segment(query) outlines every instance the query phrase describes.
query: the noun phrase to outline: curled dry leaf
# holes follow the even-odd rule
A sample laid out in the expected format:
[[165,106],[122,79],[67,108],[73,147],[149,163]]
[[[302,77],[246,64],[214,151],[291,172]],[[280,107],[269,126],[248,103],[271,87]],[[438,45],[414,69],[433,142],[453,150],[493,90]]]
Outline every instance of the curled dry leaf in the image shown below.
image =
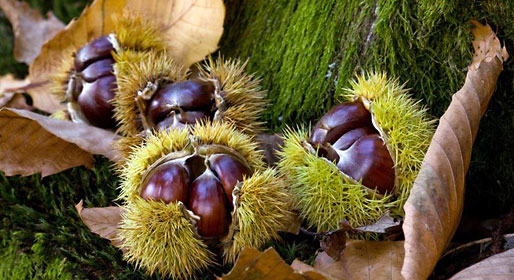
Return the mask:
[[395,219],[390,216],[389,212],[387,212],[379,218],[375,223],[368,225],[362,226],[355,229],[361,232],[378,233],[386,233],[392,228],[396,227],[400,225],[400,222],[395,220]]
[[42,176],[47,176],[72,167],[83,165],[87,167],[92,167],[94,160],[91,154],[98,154],[103,155],[113,160],[117,159],[117,152],[110,147],[117,137],[114,133],[101,129],[81,124],[73,123],[69,121],[59,120],[24,110],[5,108],[0,110],[0,169],[8,176],[20,174],[25,176],[42,172]]
[[[193,63],[202,59],[207,55],[217,49],[219,40],[222,34],[225,9],[222,0],[96,0],[86,9],[78,19],[71,22],[53,38],[43,45],[40,55],[35,59],[29,70],[29,75],[31,82],[43,83],[48,81],[49,75],[57,70],[63,58],[68,57],[85,44],[90,41],[102,35],[108,34],[113,31],[114,18],[128,11],[133,15],[143,15],[150,22],[162,27],[167,38],[170,54],[178,61],[188,66]],[[44,111],[52,113],[63,108],[55,96],[49,93],[48,85],[29,92],[34,99],[34,106]]]
[[115,206],[105,207],[87,208],[83,208],[83,201],[81,200],[75,207],[80,217],[84,223],[92,232],[97,234],[106,239],[110,240],[113,245],[117,247],[121,246],[121,240],[117,239],[118,231],[118,225],[121,219],[121,215],[123,212],[123,208]]
[[31,8],[26,2],[21,2],[14,0],[0,0],[0,7],[5,13],[13,28],[15,37],[14,48],[14,55],[17,60],[30,65],[37,56],[39,55],[42,45],[66,26],[50,12],[47,15],[47,19],[43,18],[39,11]]
[[451,280],[470,279],[490,279],[503,280],[514,279],[514,249],[512,249],[502,253],[492,256],[461,271],[452,277]]
[[498,77],[503,68],[502,63],[507,58],[504,49],[496,43],[497,39],[490,27],[473,21],[476,27],[472,30],[475,37],[474,45],[476,54],[473,62],[468,69],[465,84],[453,97],[451,104],[440,120],[439,125],[434,135],[421,167],[420,172],[405,206],[405,220],[403,226],[405,237],[405,259],[402,270],[402,275],[407,279],[426,279],[429,275],[454,234],[461,216],[464,197],[464,187],[465,175],[469,166],[472,146],[478,129],[480,119],[485,112],[490,98],[493,94]]
[[295,271],[291,266],[287,265],[277,252],[272,248],[268,248],[263,252],[250,248],[245,248],[240,254],[233,268],[227,275],[223,275],[222,279],[226,280],[251,279],[258,279],[262,280],[269,279],[281,279],[316,280],[321,280],[328,279],[321,274],[321,273],[310,270],[298,264],[302,269],[301,271]]

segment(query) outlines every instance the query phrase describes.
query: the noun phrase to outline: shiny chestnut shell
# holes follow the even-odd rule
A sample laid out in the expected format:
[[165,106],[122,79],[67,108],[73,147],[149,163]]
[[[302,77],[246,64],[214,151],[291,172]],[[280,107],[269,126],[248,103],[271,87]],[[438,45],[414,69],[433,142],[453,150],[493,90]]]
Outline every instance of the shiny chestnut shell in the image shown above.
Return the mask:
[[358,100],[353,102],[349,102],[337,105],[330,109],[318,122],[313,129],[310,140],[311,145],[317,149],[319,155],[325,157],[331,161],[335,162],[339,170],[346,175],[358,181],[362,180],[362,184],[367,187],[376,190],[379,194],[390,193],[394,188],[395,176],[394,163],[388,150],[383,140],[373,125],[371,114],[366,108],[361,101]]
[[141,193],[140,194],[143,199],[163,202],[167,204],[173,202],[181,201],[181,202],[186,203],[188,194],[190,178],[188,168],[179,163],[169,162],[159,166],[154,169],[147,175],[145,180],[142,185]]
[[115,95],[117,86],[115,77],[113,73],[113,66],[114,62],[111,53],[115,49],[107,36],[102,36],[85,45],[75,54],[74,67],[74,71],[76,78],[76,84],[74,90],[78,96],[77,102],[84,116],[88,122],[95,126],[103,128],[113,128],[117,125],[114,119],[114,107],[111,102]]
[[377,134],[362,136],[349,148],[339,153],[340,158],[337,164],[338,169],[347,175],[357,180],[362,180],[362,184],[371,188],[375,188],[379,193],[383,194],[391,191],[394,187],[395,178],[394,173],[394,164],[388,151],[381,137]]
[[226,154],[214,154],[209,157],[209,162],[211,170],[213,170],[220,179],[222,185],[231,207],[232,206],[233,200],[232,192],[238,182],[242,182],[244,176],[250,176],[250,171],[247,167],[238,160],[231,156]]
[[209,118],[214,105],[214,86],[212,83],[203,81],[196,79],[173,83],[157,91],[149,100],[146,112],[146,116],[150,122],[159,127],[170,127],[174,128],[179,127],[183,124],[193,124],[201,119]]
[[230,220],[227,205],[227,200],[221,183],[208,168],[206,171],[192,182],[190,192],[188,203],[188,207],[194,214],[199,216],[201,218],[197,223],[197,227],[199,234],[205,237],[218,237],[223,235],[228,231],[228,227]]

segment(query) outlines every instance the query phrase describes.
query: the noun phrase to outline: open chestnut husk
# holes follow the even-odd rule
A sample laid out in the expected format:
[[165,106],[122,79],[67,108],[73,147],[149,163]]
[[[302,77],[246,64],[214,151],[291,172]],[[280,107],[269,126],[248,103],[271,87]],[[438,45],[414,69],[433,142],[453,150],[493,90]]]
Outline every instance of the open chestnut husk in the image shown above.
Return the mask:
[[119,93],[115,97],[114,101],[116,113],[115,117],[120,124],[119,133],[127,138],[119,142],[120,150],[125,151],[142,140],[144,136],[153,130],[168,129],[178,129],[193,125],[200,121],[219,121],[231,123],[240,131],[253,135],[262,132],[264,128],[263,124],[259,119],[262,112],[266,107],[265,93],[260,86],[260,80],[253,75],[245,73],[246,64],[238,60],[224,59],[220,57],[216,60],[209,58],[203,63],[195,66],[198,70],[196,74],[182,68],[167,57],[165,53],[153,53],[136,63],[120,65],[118,69],[118,83]]
[[156,271],[175,278],[186,278],[194,276],[196,272],[215,264],[218,257],[225,262],[233,262],[244,247],[259,248],[272,239],[278,238],[278,231],[284,229],[292,217],[290,198],[283,181],[274,170],[265,167],[264,158],[251,137],[237,131],[232,124],[217,122],[202,122],[193,127],[156,131],[148,135],[143,144],[134,148],[134,152],[119,172],[122,178],[120,199],[125,209],[120,225],[119,237],[124,241],[122,247],[126,260],[146,269],[150,273]]
[[329,231],[338,229],[341,220],[346,220],[354,227],[372,224],[387,211],[398,218],[403,215],[402,209],[412,187],[434,131],[434,121],[429,118],[425,108],[409,97],[396,80],[388,79],[385,74],[372,73],[366,76],[359,76],[342,98],[343,102],[333,107],[319,120],[310,132],[302,128],[295,131],[290,129],[285,132],[283,149],[279,152],[280,158],[278,165],[280,172],[287,180],[294,200],[295,208],[306,221],[309,226],[321,231]]
[[109,129],[115,129],[117,125],[114,115],[115,111],[113,101],[118,92],[117,81],[116,65],[121,64],[131,63],[140,58],[142,54],[150,51],[161,52],[165,50],[165,44],[161,37],[159,29],[152,26],[140,18],[123,17],[116,20],[113,32],[96,38],[82,46],[67,59],[61,62],[60,70],[52,76],[52,92],[58,96],[67,107],[67,111],[72,121],[89,124],[94,126]]

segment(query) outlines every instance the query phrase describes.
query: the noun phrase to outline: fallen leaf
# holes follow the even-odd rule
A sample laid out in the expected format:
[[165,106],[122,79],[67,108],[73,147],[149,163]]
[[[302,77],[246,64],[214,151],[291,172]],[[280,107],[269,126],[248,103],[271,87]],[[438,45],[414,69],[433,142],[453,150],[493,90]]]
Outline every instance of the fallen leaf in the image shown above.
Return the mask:
[[291,266],[295,271],[304,275],[309,279],[323,280],[327,279],[328,280],[334,280],[338,278],[336,278],[328,274],[321,271],[319,271],[313,268],[313,267],[302,262],[297,259],[295,259],[291,265]]
[[42,172],[42,176],[47,176],[69,168],[82,165],[91,168],[94,162],[92,154],[98,154],[103,155],[113,160],[117,160],[117,152],[110,147],[117,137],[113,132],[81,124],[74,123],[69,121],[59,120],[28,111],[9,108],[2,108],[0,112],[0,170],[4,171],[7,176],[11,176],[19,174],[25,176]]
[[497,79],[502,69],[502,63],[506,58],[500,45],[496,43],[497,39],[490,27],[474,22],[477,27],[473,31],[475,38],[474,44],[476,53],[473,63],[468,67],[468,71],[464,85],[453,97],[452,101],[444,115],[440,118],[439,125],[434,135],[421,167],[420,172],[405,206],[405,220],[403,226],[405,237],[405,259],[401,274],[407,279],[425,279],[429,276],[438,260],[448,245],[457,228],[463,208],[465,175],[469,166],[472,146],[478,129],[480,119],[485,112],[490,98],[494,91]]
[[196,62],[203,60],[207,55],[217,50],[219,41],[223,33],[223,26],[225,14],[225,7],[222,0],[169,0],[165,1],[161,0],[127,0],[127,6],[129,10],[144,14],[158,25],[164,27],[166,37],[169,43],[169,49],[172,56],[176,60],[184,65],[189,66]]
[[113,245],[117,247],[120,247],[122,241],[117,238],[118,232],[118,226],[120,222],[122,213],[123,213],[123,208],[117,206],[103,207],[87,208],[83,208],[83,201],[81,200],[75,207],[80,217],[84,223],[92,232],[97,234],[101,237],[110,240]]
[[19,104],[15,101],[13,101],[18,94],[25,92],[24,87],[29,84],[28,79],[21,80],[15,79],[12,73],[4,76],[0,77],[0,107],[13,107],[11,103]]
[[396,227],[400,225],[400,221],[396,221],[389,215],[388,211],[378,219],[374,224],[362,226],[355,229],[362,232],[377,233],[387,233],[389,229]]
[[267,279],[280,280],[282,279],[287,280],[299,279],[306,280],[322,280],[327,279],[320,273],[310,270],[305,270],[305,272],[297,271],[287,264],[273,248],[269,248],[262,252],[252,248],[245,248],[240,254],[232,270],[228,274],[224,275],[220,278],[225,280],[254,279],[258,279],[263,280]]
[[[167,38],[170,54],[178,61],[188,65],[203,59],[207,55],[217,49],[217,45],[223,31],[223,24],[225,9],[222,0],[95,0],[90,6],[86,8],[78,19],[71,22],[53,38],[43,45],[40,55],[35,59],[29,70],[30,81],[40,83],[48,82],[49,75],[56,72],[63,58],[70,56],[77,50],[88,42],[102,35],[108,34],[113,31],[114,18],[121,15],[128,9],[132,15],[144,15],[150,22],[162,27]],[[52,113],[64,108],[59,102],[55,96],[51,94],[48,85],[31,91],[30,91],[35,107],[47,112]]]
[[320,253],[316,258],[314,265],[314,269],[328,274],[337,279],[350,279],[354,280],[365,279],[403,279],[400,273],[404,255],[403,242],[399,241],[377,241],[355,240],[351,240],[346,243],[346,247],[342,254],[340,259],[336,261],[325,252]]
[[50,12],[47,15],[48,19],[43,18],[39,11],[30,7],[26,2],[21,2],[14,0],[0,0],[0,8],[2,9],[12,25],[15,37],[14,46],[14,55],[17,61],[23,62],[30,65],[37,56],[39,55],[42,45],[66,26]]
[[327,234],[326,238],[320,242],[320,246],[323,251],[333,259],[337,261],[340,259],[341,255],[344,250],[346,246],[346,236],[347,232],[343,230],[335,231],[331,233]]
[[503,280],[514,279],[514,249],[513,249],[497,254],[488,258],[465,269],[461,271],[452,277],[451,280],[468,279],[490,279]]
[[18,109],[29,110],[29,111],[33,109],[33,107],[27,104],[27,100],[25,96],[22,94],[17,93],[15,94],[14,94],[9,102],[2,107],[13,108]]

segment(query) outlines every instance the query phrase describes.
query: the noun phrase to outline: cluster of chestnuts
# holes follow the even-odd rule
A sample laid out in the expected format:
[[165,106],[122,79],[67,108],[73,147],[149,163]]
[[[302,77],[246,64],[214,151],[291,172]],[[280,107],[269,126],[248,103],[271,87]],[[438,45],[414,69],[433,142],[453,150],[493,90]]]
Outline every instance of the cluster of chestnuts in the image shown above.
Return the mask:
[[395,176],[394,165],[392,158],[384,142],[379,133],[372,123],[371,114],[360,101],[353,101],[340,104],[334,107],[318,121],[311,134],[309,143],[318,150],[319,155],[325,157],[336,165],[340,171],[357,181],[362,181],[363,185],[371,189],[376,189],[379,194],[391,193],[394,187]]
[[227,233],[233,207],[233,190],[238,182],[242,182],[244,177],[251,175],[250,168],[243,159],[238,159],[237,154],[231,153],[229,149],[225,149],[216,153],[204,155],[191,155],[163,162],[149,168],[143,179],[141,189],[141,197],[146,200],[160,201],[167,204],[173,202],[181,202],[196,215],[201,219],[196,223],[198,232],[202,237],[220,237]]
[[85,45],[75,55],[73,67],[70,72],[70,76],[66,89],[66,97],[68,104],[68,110],[73,120],[77,122],[84,122],[102,128],[115,128],[114,109],[111,103],[114,97],[116,89],[116,78],[113,72],[113,66],[114,62],[112,54],[114,47],[109,36],[102,36]]
[[122,182],[120,199],[124,201],[126,211],[121,221],[119,236],[124,242],[122,246],[126,258],[151,272],[156,271],[179,278],[186,278],[215,263],[217,254],[225,262],[233,262],[244,246],[258,248],[270,240],[278,237],[278,231],[285,228],[292,217],[290,198],[283,181],[274,170],[265,167],[263,155],[251,137],[237,131],[233,125],[221,122],[198,123],[191,128],[160,130],[149,134],[142,145],[136,148],[121,170]]
[[[263,123],[258,120],[265,106],[264,93],[260,88],[258,79],[244,72],[245,64],[238,61],[208,59],[195,75],[171,59],[155,28],[142,26],[143,22],[126,19],[112,34],[95,39],[79,49],[55,81],[56,92],[65,101],[72,120],[108,129],[115,129],[123,138],[119,147],[125,157],[118,170],[122,178],[120,199],[126,211],[122,217],[119,234],[125,258],[151,273],[155,271],[174,277],[189,277],[215,263],[217,254],[226,262],[233,262],[243,247],[259,247],[277,236],[277,232],[287,226],[294,207],[309,225],[321,231],[337,229],[340,221],[345,219],[355,226],[371,223],[387,210],[400,215],[402,205],[408,194],[433,131],[432,124],[423,108],[409,98],[398,84],[379,74],[361,77],[354,83],[345,102],[334,107],[319,120],[311,132],[303,130],[285,132],[283,149],[279,153],[278,172],[265,166],[263,155],[252,136],[263,130]],[[141,35],[153,34],[157,39],[149,40]],[[131,29],[152,31],[131,34]]]
[[122,178],[120,199],[125,209],[120,225],[119,237],[123,242],[124,257],[151,273],[155,271],[177,278],[186,278],[218,262],[220,258],[225,262],[233,262],[243,247],[260,247],[270,240],[278,237],[278,230],[285,228],[292,215],[289,196],[282,180],[275,170],[266,168],[264,158],[251,136],[263,130],[263,123],[259,121],[260,114],[265,107],[264,92],[260,89],[259,80],[244,71],[246,64],[237,60],[209,59],[202,65],[198,65],[196,74],[175,62],[167,52],[164,40],[159,37],[159,30],[138,19],[125,18],[117,22],[113,33],[93,40],[76,51],[69,61],[63,62],[63,67],[54,79],[54,91],[65,102],[72,121],[114,130],[122,136],[117,146],[124,156],[117,167]]

